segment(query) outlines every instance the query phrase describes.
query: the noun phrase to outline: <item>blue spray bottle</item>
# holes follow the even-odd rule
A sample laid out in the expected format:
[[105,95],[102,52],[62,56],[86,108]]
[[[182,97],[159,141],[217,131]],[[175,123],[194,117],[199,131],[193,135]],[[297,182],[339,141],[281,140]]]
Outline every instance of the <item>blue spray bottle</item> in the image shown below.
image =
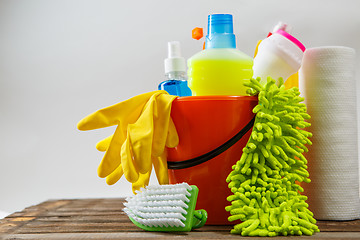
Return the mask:
[[164,62],[165,68],[165,74],[166,80],[160,83],[158,87],[159,90],[166,90],[169,94],[179,96],[191,96],[192,94],[190,89],[187,84],[186,64],[185,59],[181,56],[180,47],[180,43],[176,41],[171,41],[173,42],[168,42],[168,58],[166,58]]

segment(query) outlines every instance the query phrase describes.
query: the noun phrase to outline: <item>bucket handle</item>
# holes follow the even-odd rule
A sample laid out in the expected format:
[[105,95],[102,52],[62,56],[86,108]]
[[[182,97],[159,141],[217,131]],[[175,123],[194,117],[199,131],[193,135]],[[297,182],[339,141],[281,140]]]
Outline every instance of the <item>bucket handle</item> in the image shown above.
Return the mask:
[[188,160],[180,161],[177,162],[167,161],[168,167],[168,169],[174,169],[172,170],[188,168],[198,165],[207,161],[219,155],[228,149],[241,139],[253,126],[255,121],[255,115],[246,125],[246,126],[239,131],[239,132],[226,142],[220,146],[213,150],[202,155]]

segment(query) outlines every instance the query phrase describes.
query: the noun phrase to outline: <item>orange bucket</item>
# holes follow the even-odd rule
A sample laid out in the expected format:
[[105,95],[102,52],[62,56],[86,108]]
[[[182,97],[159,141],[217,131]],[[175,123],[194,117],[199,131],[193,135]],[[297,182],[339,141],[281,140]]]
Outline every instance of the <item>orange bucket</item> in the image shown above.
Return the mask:
[[196,209],[205,209],[208,213],[207,225],[225,225],[229,224],[228,219],[229,213],[225,211],[225,207],[231,204],[225,199],[232,194],[226,183],[226,179],[228,175],[232,170],[232,166],[240,159],[242,152],[250,136],[255,117],[255,115],[252,111],[257,104],[257,97],[245,96],[193,96],[189,97],[179,97],[173,101],[172,106],[171,115],[177,130],[179,137],[179,143],[177,147],[168,149],[168,156],[169,180],[171,184],[185,182],[195,185],[199,188],[199,192]]

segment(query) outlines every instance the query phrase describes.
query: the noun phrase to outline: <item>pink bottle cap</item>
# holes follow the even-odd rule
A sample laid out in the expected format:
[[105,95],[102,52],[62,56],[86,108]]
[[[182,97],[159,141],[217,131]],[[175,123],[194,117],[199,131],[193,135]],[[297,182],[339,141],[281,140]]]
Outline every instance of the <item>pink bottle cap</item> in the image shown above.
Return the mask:
[[306,48],[305,47],[300,41],[285,31],[278,29],[275,33],[279,34],[283,36],[292,42],[296,45],[304,52]]

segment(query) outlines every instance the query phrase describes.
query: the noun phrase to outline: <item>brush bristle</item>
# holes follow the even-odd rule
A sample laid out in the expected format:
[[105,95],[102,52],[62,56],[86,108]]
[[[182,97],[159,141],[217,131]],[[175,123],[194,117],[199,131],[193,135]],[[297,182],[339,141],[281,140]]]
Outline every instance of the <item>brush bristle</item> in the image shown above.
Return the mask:
[[192,187],[185,183],[179,184],[150,186],[140,191],[135,195],[126,199],[124,211],[127,215],[139,223],[149,227],[185,227],[185,223],[188,205],[190,199]]

